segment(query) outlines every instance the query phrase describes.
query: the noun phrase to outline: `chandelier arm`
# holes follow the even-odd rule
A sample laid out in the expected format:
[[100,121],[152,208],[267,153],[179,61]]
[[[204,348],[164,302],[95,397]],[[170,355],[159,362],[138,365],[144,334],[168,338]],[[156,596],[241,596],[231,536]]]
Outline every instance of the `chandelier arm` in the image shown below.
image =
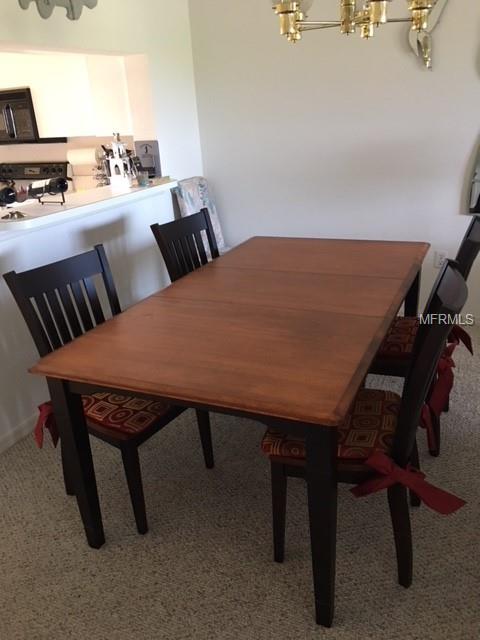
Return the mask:
[[[314,30],[330,28],[334,27],[338,27],[342,24],[338,21],[300,21],[296,23],[299,30],[302,31]],[[393,18],[387,20],[387,23],[411,23],[413,19],[409,18]]]
[[305,23],[299,24],[298,22],[297,25],[299,31],[303,32],[312,30],[316,30],[332,28],[338,27],[340,26],[340,22],[331,22],[333,23],[324,24],[312,25]]
[[387,23],[408,23],[412,22],[412,18],[390,18],[392,19],[387,19]]
[[336,20],[337,21],[297,21],[297,25],[302,26],[316,26],[314,27],[321,26],[338,26],[340,25],[340,21]]

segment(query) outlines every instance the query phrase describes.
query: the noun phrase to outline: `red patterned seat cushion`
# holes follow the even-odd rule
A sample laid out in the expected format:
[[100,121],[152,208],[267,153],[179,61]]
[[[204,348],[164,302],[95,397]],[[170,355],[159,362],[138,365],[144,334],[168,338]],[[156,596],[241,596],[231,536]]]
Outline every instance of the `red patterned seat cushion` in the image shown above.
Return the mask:
[[[388,391],[369,389],[361,389],[353,404],[345,423],[339,428],[338,459],[357,461],[366,459],[377,450],[388,454],[390,452],[397,423],[397,418],[401,402],[401,398],[398,394]],[[269,428],[262,441],[262,450],[265,455],[273,459],[278,458],[298,460],[306,460],[305,443],[304,439],[281,433]]]
[[419,319],[415,317],[402,317],[398,316],[392,324],[377,353],[377,357],[384,358],[392,357],[409,359],[412,355],[414,342],[418,331],[419,323]]
[[85,416],[90,423],[97,424],[110,430],[132,435],[142,432],[164,416],[171,407],[167,404],[162,402],[144,399],[133,396],[125,396],[106,392],[102,392],[82,397],[83,406]]

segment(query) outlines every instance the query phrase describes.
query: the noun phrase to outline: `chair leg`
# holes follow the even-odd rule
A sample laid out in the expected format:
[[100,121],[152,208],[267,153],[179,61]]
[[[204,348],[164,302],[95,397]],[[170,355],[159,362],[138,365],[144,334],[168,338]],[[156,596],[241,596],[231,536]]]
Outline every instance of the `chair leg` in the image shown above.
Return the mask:
[[429,449],[430,455],[434,457],[438,457],[440,453],[441,434],[440,431],[440,418],[438,417],[432,412],[432,424],[433,428],[434,442],[430,444]]
[[69,468],[68,459],[66,449],[61,439],[60,443],[61,447],[61,457],[63,474],[65,489],[67,495],[71,496],[75,495],[75,491],[73,483],[72,475]]
[[285,540],[286,508],[287,492],[287,477],[286,470],[284,465],[271,461],[271,468],[272,507],[273,525],[274,560],[279,563],[284,562]]
[[[419,470],[420,468],[419,457],[418,450],[417,441],[415,440],[414,446],[411,457],[411,462],[412,466]],[[415,492],[409,491],[410,499],[410,503],[412,507],[420,507],[421,503],[421,500]]]
[[407,492],[406,488],[401,485],[397,484],[388,488],[388,500],[394,536],[396,550],[398,573],[398,583],[408,589],[412,582],[413,566],[413,562],[412,539]]
[[205,463],[207,469],[212,469],[214,466],[214,461],[209,414],[207,411],[196,410],[196,414]]
[[122,457],[125,473],[138,532],[141,534],[147,533],[148,528],[145,503],[138,450],[137,446],[130,446],[126,445],[121,448]]

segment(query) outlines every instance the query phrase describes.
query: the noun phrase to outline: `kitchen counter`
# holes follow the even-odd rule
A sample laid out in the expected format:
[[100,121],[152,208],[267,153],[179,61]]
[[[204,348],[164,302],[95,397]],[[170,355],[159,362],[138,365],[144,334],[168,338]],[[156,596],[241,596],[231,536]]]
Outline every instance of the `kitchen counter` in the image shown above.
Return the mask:
[[[34,200],[26,201],[1,210],[0,217],[10,210],[21,211],[27,218],[12,220],[0,220],[0,242],[11,239],[26,232],[31,231],[51,225],[57,226],[81,217],[92,215],[101,210],[112,207],[122,206],[129,203],[156,196],[174,187],[178,183],[167,177],[152,180],[150,186],[145,187],[115,188],[108,186],[80,192],[66,192],[66,204],[41,204]],[[46,196],[54,201],[61,196]]]

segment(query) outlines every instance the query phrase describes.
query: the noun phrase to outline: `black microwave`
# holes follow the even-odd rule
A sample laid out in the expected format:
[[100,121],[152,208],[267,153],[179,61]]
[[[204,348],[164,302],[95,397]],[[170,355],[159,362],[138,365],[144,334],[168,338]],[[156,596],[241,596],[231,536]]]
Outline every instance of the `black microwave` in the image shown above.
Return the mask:
[[32,99],[30,88],[21,88],[19,89],[0,90],[0,144],[8,144],[33,143],[38,141],[39,136]]

